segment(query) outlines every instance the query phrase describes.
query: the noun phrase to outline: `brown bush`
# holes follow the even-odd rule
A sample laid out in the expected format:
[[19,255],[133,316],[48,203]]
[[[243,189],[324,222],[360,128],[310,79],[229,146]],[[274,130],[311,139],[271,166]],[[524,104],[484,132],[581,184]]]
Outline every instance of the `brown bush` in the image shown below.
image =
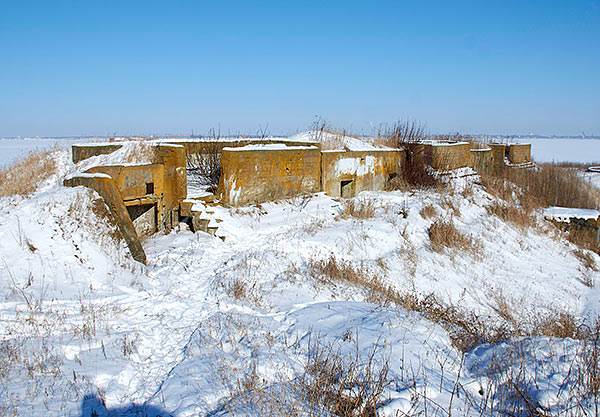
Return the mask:
[[485,208],[490,215],[494,215],[506,222],[509,222],[521,228],[533,227],[536,224],[535,217],[531,215],[522,207],[518,207],[511,204],[503,204],[496,201]]
[[351,217],[362,219],[373,218],[375,214],[375,205],[370,201],[349,199],[343,201],[344,210],[340,216],[340,217],[345,219]]
[[42,183],[56,172],[56,162],[54,158],[54,153],[60,148],[56,146],[52,149],[34,149],[24,156],[17,159],[8,165],[0,168],[0,197],[15,195],[25,195],[33,193]]
[[438,213],[434,206],[430,205],[428,205],[421,208],[420,212],[421,216],[425,219],[431,218],[437,216]]
[[438,218],[430,227],[428,231],[432,249],[439,253],[443,252],[445,248],[451,248],[474,253],[479,253],[481,250],[481,243],[470,236],[465,235],[456,228],[452,220],[446,221],[439,219]]
[[405,150],[405,160],[402,166],[401,173],[402,181],[398,180],[389,184],[390,187],[398,187],[394,189],[415,188],[432,188],[439,187],[441,183],[426,164],[426,156],[424,152],[424,147],[422,143],[427,137],[425,133],[425,127],[421,124],[414,121],[410,122],[399,122],[388,128],[380,129],[377,140],[378,143],[394,148]]
[[214,193],[217,190],[221,174],[221,158],[223,145],[218,143],[221,139],[220,133],[211,128],[206,142],[200,142],[194,147],[195,151],[187,153],[187,169],[193,182],[197,182],[201,185],[207,185],[209,191]]

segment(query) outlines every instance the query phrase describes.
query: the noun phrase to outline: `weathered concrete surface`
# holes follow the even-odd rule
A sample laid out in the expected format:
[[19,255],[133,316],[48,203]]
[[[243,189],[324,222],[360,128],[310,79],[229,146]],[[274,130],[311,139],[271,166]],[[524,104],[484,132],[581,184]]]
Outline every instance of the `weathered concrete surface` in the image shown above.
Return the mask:
[[238,206],[246,204],[254,204],[300,194],[312,193],[320,191],[320,150],[316,147],[283,147],[275,149],[266,148],[258,149],[254,147],[245,148],[224,148],[221,160],[222,173],[219,186],[219,193],[222,201],[233,206]]
[[503,167],[505,163],[506,146],[503,144],[493,143],[488,145],[492,150],[492,161],[493,167],[497,169]]
[[[164,165],[164,176],[165,182],[164,195],[161,208],[164,214],[163,219],[164,229],[169,230],[177,225],[178,221],[180,203],[187,198],[187,182],[186,159],[186,151],[184,147],[179,145],[165,145],[161,144],[157,148],[156,156],[157,160],[156,162]],[[170,216],[166,215],[170,212]]]
[[89,158],[94,156],[108,154],[114,152],[119,149],[124,145],[116,143],[107,143],[105,144],[78,144],[72,146],[72,159],[75,164],[81,161]]
[[103,173],[112,177],[115,181],[127,206],[150,204],[156,204],[156,230],[168,231],[177,225],[179,218],[179,204],[187,197],[187,180],[185,148],[178,145],[155,145],[155,153],[151,164],[129,165],[109,165],[92,167],[86,172],[91,173]]
[[526,163],[531,162],[531,144],[510,144],[508,151],[508,158],[511,164],[522,164]]
[[109,176],[105,174],[84,174],[65,179],[64,185],[69,187],[84,186],[93,189],[101,196],[108,207],[117,225],[120,232],[128,246],[132,257],[137,261],[146,264],[147,262],[146,255],[135,229],[118,188],[114,180]]
[[470,144],[467,142],[456,142],[452,143],[440,142],[439,143],[425,144],[425,150],[426,158],[430,160],[430,165],[433,169],[443,171],[456,169],[470,166]]
[[489,169],[493,167],[493,152],[491,148],[486,148],[482,149],[470,149],[470,162],[469,166],[475,170],[479,172]]
[[[121,165],[99,166],[90,168],[86,173],[101,173],[106,174],[113,178],[125,205],[131,213],[135,209],[134,206],[138,206],[152,204],[157,206],[155,217],[154,232],[161,229],[160,225],[164,223],[165,211],[163,208],[164,204],[165,187],[164,168],[163,164],[147,164],[143,165]],[[144,230],[143,235],[147,235],[146,227],[139,227],[135,229]]]
[[284,138],[267,138],[263,139],[250,138],[246,139],[218,140],[210,140],[174,139],[166,141],[170,144],[180,145],[185,147],[187,158],[194,158],[206,154],[215,153],[222,154],[223,148],[232,148],[243,147],[249,145],[282,144],[289,146],[314,146],[320,149],[321,145],[320,142],[312,141],[291,141]]
[[400,162],[403,151],[396,150],[343,151],[322,151],[322,191],[331,196],[337,196],[350,197],[362,191],[371,190],[384,190],[391,176],[398,175],[400,171]]

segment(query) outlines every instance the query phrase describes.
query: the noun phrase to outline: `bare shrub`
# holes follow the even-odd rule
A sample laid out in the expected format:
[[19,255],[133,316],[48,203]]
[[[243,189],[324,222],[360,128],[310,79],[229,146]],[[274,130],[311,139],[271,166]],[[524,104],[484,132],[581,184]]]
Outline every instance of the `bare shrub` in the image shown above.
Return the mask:
[[0,168],[0,197],[15,195],[27,195],[33,193],[43,182],[56,173],[56,162],[53,155],[61,148],[56,146],[52,149],[36,149],[32,150],[24,156],[17,159],[8,165]]
[[433,205],[427,205],[421,208],[420,212],[421,216],[425,219],[431,218],[437,216],[438,213],[436,209]]
[[202,142],[199,151],[194,153],[190,152],[187,157],[187,169],[191,176],[195,177],[203,185],[207,186],[209,191],[214,193],[217,190],[221,174],[221,162],[222,146],[218,143],[220,140],[220,134],[213,129],[209,133],[209,140],[206,142]]
[[456,228],[452,220],[446,221],[439,219],[434,221],[428,230],[428,233],[432,249],[440,254],[442,252],[447,248],[457,249],[462,251],[466,251],[474,253],[478,253],[482,250],[481,243],[472,237],[464,234],[457,229]]
[[352,217],[360,219],[364,219],[373,218],[375,214],[375,206],[372,201],[349,199],[343,201],[343,211],[340,216],[341,218],[346,219]]
[[427,138],[424,125],[414,121],[410,122],[399,122],[378,132],[377,142],[396,149],[403,149],[405,152],[405,159],[402,165],[402,171],[401,175],[402,179],[395,182],[390,182],[389,187],[395,186],[399,189],[410,188],[430,188],[439,187],[441,183],[426,164],[425,148],[422,142]]

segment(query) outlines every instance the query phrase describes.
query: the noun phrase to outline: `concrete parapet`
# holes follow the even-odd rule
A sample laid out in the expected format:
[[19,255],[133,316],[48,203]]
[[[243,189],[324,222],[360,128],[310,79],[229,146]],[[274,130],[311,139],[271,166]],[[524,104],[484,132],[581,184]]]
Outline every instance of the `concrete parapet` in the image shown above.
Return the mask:
[[510,163],[514,165],[529,163],[531,162],[531,144],[511,144],[508,148],[508,158]]
[[493,143],[488,145],[492,151],[492,166],[495,168],[499,168],[505,166],[505,161],[506,145],[497,143]]
[[467,167],[470,165],[470,144],[467,142],[439,142],[435,143],[425,144],[425,151],[426,159],[430,159],[430,164],[433,169],[444,171]]
[[339,197],[351,197],[362,191],[371,190],[384,190],[389,180],[400,173],[400,162],[405,151],[399,150],[340,151],[334,150],[332,151],[322,151],[322,189],[327,195]]
[[81,174],[65,179],[64,185],[69,187],[84,186],[95,190],[103,199],[114,219],[120,232],[128,246],[132,257],[137,261],[146,264],[147,261],[145,253],[128,212],[118,187],[113,179],[109,175],[101,174]]
[[470,149],[470,162],[469,166],[473,169],[477,171],[482,171],[488,169],[493,166],[493,152],[491,148],[486,148],[482,149]]
[[219,193],[223,202],[236,206],[259,203],[275,199],[301,194],[318,192],[320,188],[320,153],[319,148],[310,146],[294,147],[281,145],[259,146],[254,145],[240,148],[224,148],[221,159],[221,166],[222,172],[219,187]]
[[72,146],[72,161],[76,164],[83,160],[87,159],[94,156],[109,154],[116,151],[122,147],[122,144],[112,143],[94,143],[92,144],[77,144]]

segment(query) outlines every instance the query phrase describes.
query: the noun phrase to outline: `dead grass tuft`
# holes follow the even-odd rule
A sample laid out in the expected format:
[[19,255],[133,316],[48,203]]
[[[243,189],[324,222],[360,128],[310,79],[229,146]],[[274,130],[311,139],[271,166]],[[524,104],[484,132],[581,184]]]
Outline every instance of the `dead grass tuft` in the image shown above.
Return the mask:
[[375,206],[372,201],[349,199],[343,201],[343,211],[340,217],[344,219],[351,217],[359,219],[364,219],[373,218],[375,215]]
[[497,201],[487,207],[488,213],[496,216],[505,222],[509,222],[521,228],[535,227],[536,222],[535,217],[528,213],[526,209],[510,204],[503,204]]
[[574,255],[579,259],[585,269],[588,270],[592,271],[597,272],[599,271],[598,267],[592,255],[587,251],[581,250],[582,249],[578,249],[573,251]]
[[435,217],[439,214],[438,213],[436,209],[433,205],[428,205],[423,207],[420,211],[421,216],[425,219]]
[[27,195],[33,193],[43,182],[56,173],[56,162],[54,158],[54,153],[60,149],[57,145],[54,148],[45,150],[35,149],[8,165],[0,168],[0,197],[16,195]]
[[482,248],[481,242],[468,235],[465,235],[456,228],[452,220],[446,221],[439,219],[432,223],[428,231],[432,249],[437,252],[441,253],[448,248],[477,254],[481,252]]

